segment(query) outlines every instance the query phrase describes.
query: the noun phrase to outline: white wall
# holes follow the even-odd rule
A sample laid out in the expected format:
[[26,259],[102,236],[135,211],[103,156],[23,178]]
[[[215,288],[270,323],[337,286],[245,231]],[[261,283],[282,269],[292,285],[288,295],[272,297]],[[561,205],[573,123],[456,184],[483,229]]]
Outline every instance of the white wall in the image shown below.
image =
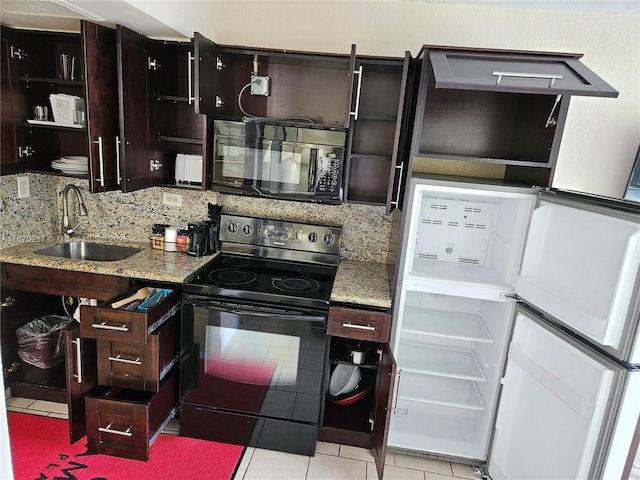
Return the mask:
[[591,13],[563,10],[514,8],[486,5],[392,1],[196,1],[168,2],[148,0],[127,0],[133,4],[188,36],[195,30],[218,43],[328,52],[348,53],[353,42],[361,54],[400,56],[408,49],[415,55],[423,44],[584,53],[583,62],[620,92],[618,99],[572,98],[553,186],[618,197],[623,195],[640,140],[640,14]]

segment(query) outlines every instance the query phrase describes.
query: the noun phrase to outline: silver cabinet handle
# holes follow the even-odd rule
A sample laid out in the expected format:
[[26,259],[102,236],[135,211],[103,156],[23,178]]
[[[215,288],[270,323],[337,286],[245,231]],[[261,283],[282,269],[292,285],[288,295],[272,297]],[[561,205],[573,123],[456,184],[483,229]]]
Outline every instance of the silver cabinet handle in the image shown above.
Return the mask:
[[131,431],[132,427],[132,426],[123,431],[112,429],[111,428],[114,422],[110,422],[106,427],[100,427],[99,426],[98,431],[106,433],[109,433],[118,435],[130,437],[133,435]]
[[375,327],[368,325],[360,325],[349,323],[344,323],[341,325],[345,328],[351,328],[355,329],[371,331],[375,331]]
[[396,198],[395,200],[391,202],[391,204],[396,206],[397,209],[399,206],[399,201],[401,189],[402,178],[404,166],[404,162],[401,162],[400,165],[396,165],[395,168],[400,170],[400,172],[398,178],[398,185],[397,189]]
[[358,81],[356,95],[356,101],[355,110],[350,112],[349,111],[349,115],[354,115],[354,120],[357,120],[358,118],[359,109],[361,92],[362,76],[363,67],[361,65],[358,70],[353,72],[353,73],[358,75]]
[[117,184],[119,185],[121,184],[120,163],[120,151],[121,143],[118,136],[115,137],[116,147],[116,170]]
[[120,353],[116,357],[110,356],[107,358],[111,361],[112,361],[131,364],[137,365],[141,365],[143,363],[140,361],[140,357],[139,357],[134,360],[123,358],[122,358]]
[[103,141],[101,136],[98,136],[98,139],[93,143],[98,144],[99,165],[100,177],[99,182],[100,180],[100,184],[103,188],[105,186],[104,175],[104,164],[103,145]]
[[391,410],[394,414],[397,413],[399,400],[401,384],[402,376],[402,369],[399,369],[397,373],[396,372],[397,382],[397,387],[395,390],[395,396],[394,403]]
[[192,64],[195,60],[194,55],[190,52],[187,53],[188,73],[188,105],[192,105],[195,100],[195,98],[193,95],[192,79],[193,73],[193,68]]
[[101,323],[97,324],[92,324],[92,327],[96,329],[114,330],[116,331],[127,332],[129,328],[125,325],[119,326],[107,325],[105,321]]
[[82,383],[82,369],[81,346],[81,338],[76,339],[72,341],[76,348],[76,354],[77,374],[73,376],[77,379],[77,383]]
[[551,88],[554,84],[555,80],[564,78],[562,75],[550,74],[523,73],[515,72],[507,72],[495,71],[491,74],[494,76],[497,76],[496,85],[499,85],[501,81],[503,76],[506,77],[531,78],[548,79],[549,83],[548,88]]

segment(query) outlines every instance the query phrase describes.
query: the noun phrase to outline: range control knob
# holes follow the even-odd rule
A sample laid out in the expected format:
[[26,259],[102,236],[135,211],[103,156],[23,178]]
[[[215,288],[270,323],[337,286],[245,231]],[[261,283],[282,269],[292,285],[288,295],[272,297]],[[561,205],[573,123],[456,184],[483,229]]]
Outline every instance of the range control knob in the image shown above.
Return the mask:
[[330,234],[325,234],[324,239],[324,243],[327,245],[331,245],[333,242],[335,238],[334,235]]
[[243,231],[246,235],[250,235],[253,233],[254,229],[252,225],[246,224],[248,225],[244,225],[243,230]]
[[318,240],[318,236],[317,233],[313,232],[310,232],[308,236],[308,240],[313,243],[314,243]]
[[227,224],[227,229],[229,233],[236,233],[238,229],[238,225],[235,223],[231,222]]

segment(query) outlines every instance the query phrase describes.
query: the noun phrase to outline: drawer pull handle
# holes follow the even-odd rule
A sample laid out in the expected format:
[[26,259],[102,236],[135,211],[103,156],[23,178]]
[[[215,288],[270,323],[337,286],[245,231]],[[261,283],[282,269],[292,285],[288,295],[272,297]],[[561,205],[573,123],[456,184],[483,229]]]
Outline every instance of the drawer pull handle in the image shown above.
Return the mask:
[[344,323],[341,325],[345,328],[351,328],[355,329],[371,331],[375,331],[375,327],[368,325],[360,325],[349,323]]
[[119,326],[107,325],[105,321],[101,323],[97,324],[92,324],[92,327],[96,329],[115,330],[113,331],[127,332],[129,328],[125,325]]
[[143,363],[140,361],[140,357],[139,357],[134,360],[124,358],[123,359],[119,353],[116,357],[110,356],[107,358],[111,361],[126,363],[137,365],[141,365]]
[[106,427],[100,427],[99,426],[98,431],[106,433],[110,433],[118,435],[130,437],[133,435],[131,432],[132,427],[127,428],[125,431],[121,431],[113,429],[110,429],[114,422],[110,422]]

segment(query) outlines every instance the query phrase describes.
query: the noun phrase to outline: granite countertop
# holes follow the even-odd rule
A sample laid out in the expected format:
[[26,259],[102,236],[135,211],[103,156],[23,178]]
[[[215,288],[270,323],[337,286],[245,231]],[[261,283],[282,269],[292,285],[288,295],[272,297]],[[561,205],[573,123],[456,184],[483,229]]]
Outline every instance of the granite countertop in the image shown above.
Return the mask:
[[[81,272],[85,272],[172,283],[184,283],[201,268],[212,260],[216,256],[194,257],[181,252],[170,252],[154,249],[147,243],[118,242],[118,245],[138,247],[141,251],[126,259],[115,261],[94,261],[70,259],[36,254],[38,250],[55,245],[54,241],[29,242],[15,245],[0,250],[0,262]],[[386,264],[347,260],[341,260],[337,272],[330,301],[383,308],[391,308],[391,301]],[[94,243],[105,243],[98,240],[90,239]]]
[[391,308],[391,296],[388,279],[387,264],[347,260],[341,260],[339,264],[331,295],[331,302],[337,302],[384,308]]
[[[182,252],[167,252],[153,248],[147,243],[118,242],[118,245],[138,247],[141,251],[126,259],[114,261],[93,261],[61,258],[36,254],[35,252],[44,248],[55,245],[57,242],[45,240],[41,242],[31,242],[14,245],[0,250],[0,262],[75,271],[117,276],[173,283],[183,283],[202,267],[212,260],[216,256],[194,257]],[[93,239],[89,240],[95,243],[108,243]]]

